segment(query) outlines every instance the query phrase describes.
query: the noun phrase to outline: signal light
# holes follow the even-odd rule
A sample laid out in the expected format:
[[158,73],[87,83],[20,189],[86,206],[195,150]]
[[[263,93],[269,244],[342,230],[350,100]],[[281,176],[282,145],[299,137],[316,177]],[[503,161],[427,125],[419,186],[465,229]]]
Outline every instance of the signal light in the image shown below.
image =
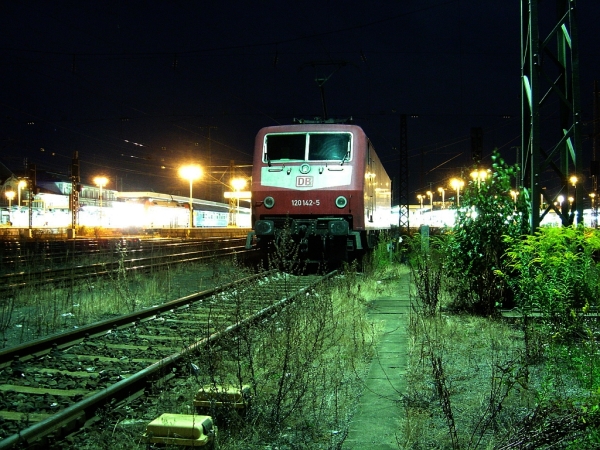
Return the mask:
[[340,196],[336,198],[335,203],[337,207],[341,209],[342,208],[346,207],[348,202],[347,201],[346,197],[342,196]]
[[264,199],[263,203],[266,208],[270,209],[274,207],[275,201],[273,197],[269,196]]

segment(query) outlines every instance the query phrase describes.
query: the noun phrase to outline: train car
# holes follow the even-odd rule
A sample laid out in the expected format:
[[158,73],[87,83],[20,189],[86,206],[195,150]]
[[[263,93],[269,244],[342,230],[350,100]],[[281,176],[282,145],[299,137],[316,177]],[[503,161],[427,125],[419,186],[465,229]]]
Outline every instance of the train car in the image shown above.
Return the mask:
[[297,245],[299,257],[312,262],[331,261],[336,262],[349,260],[360,255],[376,244],[379,232],[391,227],[391,182],[369,139],[359,126],[342,124],[298,124],[267,127],[260,130],[255,141],[252,187],[252,230],[246,247],[251,246],[255,239],[258,246],[269,253],[284,236],[290,236]]

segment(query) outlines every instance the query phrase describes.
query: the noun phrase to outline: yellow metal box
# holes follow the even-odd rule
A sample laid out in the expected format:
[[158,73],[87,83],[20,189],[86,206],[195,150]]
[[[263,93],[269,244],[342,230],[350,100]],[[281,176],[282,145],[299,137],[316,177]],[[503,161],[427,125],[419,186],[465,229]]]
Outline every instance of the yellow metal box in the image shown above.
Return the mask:
[[204,446],[212,442],[215,432],[213,425],[213,421],[210,416],[181,414],[173,414],[165,413],[148,424],[144,436],[147,442],[152,443],[169,444],[194,447],[199,447]]
[[250,394],[250,387],[246,385],[241,387],[227,386],[219,386],[209,385],[201,388],[196,394],[193,402],[196,407],[209,407],[213,406],[217,407],[240,408],[244,408],[247,404]]

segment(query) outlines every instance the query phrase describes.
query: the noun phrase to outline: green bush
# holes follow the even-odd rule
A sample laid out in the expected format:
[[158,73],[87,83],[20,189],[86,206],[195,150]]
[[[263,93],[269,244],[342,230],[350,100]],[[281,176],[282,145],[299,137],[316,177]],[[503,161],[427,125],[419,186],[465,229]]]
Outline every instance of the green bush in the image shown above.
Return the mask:
[[519,194],[516,202],[511,195],[511,182],[516,173],[516,166],[508,166],[495,150],[492,157],[492,168],[488,170],[486,180],[469,182],[461,199],[461,204],[456,213],[456,220],[447,242],[448,272],[453,281],[452,288],[455,298],[455,307],[484,315],[494,314],[496,307],[512,297],[503,278],[496,273],[503,265],[503,256],[509,246],[503,236],[517,238],[528,231],[527,196],[526,190]]
[[600,237],[596,230],[586,230],[582,228],[560,227],[562,228],[542,228],[536,234],[521,238],[506,237],[505,242],[510,246],[506,254],[508,271],[503,274],[515,292],[517,304],[525,311],[539,311],[545,318],[547,324],[552,325],[554,333],[563,333],[579,321],[579,316],[598,306],[598,295],[600,294],[599,269],[594,257],[600,250]]

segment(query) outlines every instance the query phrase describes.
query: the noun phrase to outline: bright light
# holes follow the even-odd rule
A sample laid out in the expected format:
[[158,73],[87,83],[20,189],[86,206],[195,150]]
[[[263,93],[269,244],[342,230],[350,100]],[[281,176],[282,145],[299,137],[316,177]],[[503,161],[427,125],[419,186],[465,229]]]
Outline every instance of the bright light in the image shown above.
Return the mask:
[[487,177],[487,171],[482,169],[471,172],[470,176],[474,179],[472,180],[482,181],[486,179]]
[[424,196],[420,194],[419,195],[418,193],[417,198],[420,202],[420,206],[422,210],[423,208],[423,201],[425,197],[426,196]]
[[464,181],[459,179],[455,179],[455,178],[450,181],[450,186],[454,189],[459,189],[463,187],[464,185]]
[[197,165],[188,165],[182,166],[179,170],[179,175],[183,178],[190,181],[194,181],[202,176],[202,169]]
[[445,189],[442,187],[438,187],[438,191],[441,195],[442,199],[442,207],[444,210],[445,206]]
[[230,181],[231,186],[235,189],[233,190],[239,191],[245,187],[246,185],[246,180],[242,178],[235,178]]
[[102,215],[103,199],[103,192],[102,194],[103,187],[107,185],[109,181],[107,177],[103,176],[98,176],[93,179],[93,180],[95,184],[99,187],[99,196],[100,218],[100,225],[102,226],[103,219]]
[[93,179],[93,181],[94,183],[101,188],[105,187],[108,183],[108,178],[104,176],[98,176]]
[[179,173],[182,178],[189,180],[190,193],[189,196],[189,227],[192,228],[193,226],[193,204],[192,187],[193,181],[201,177],[202,173],[200,166],[196,165],[187,165],[183,166],[179,169]]
[[25,187],[27,186],[27,182],[24,180],[20,180],[18,183],[17,188],[18,186],[18,207],[20,213],[21,201],[21,190]]
[[13,191],[6,191],[5,195],[8,200],[11,201],[15,198],[15,192]]
[[573,175],[573,176],[570,177],[569,180],[574,187],[575,187],[576,183],[577,183],[578,179],[577,177]]
[[457,193],[456,200],[456,205],[460,207],[460,190],[464,185],[464,180],[454,178],[450,180],[450,186],[454,189],[456,190],[456,195]]

